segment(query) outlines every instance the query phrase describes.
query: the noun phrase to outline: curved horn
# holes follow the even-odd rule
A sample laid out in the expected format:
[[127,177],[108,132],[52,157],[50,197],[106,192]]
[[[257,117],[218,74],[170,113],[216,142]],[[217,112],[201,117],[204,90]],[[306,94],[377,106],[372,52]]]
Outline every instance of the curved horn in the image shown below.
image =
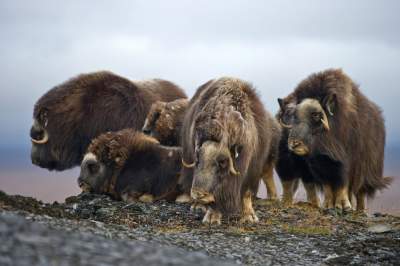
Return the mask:
[[330,129],[330,128],[327,116],[325,112],[322,112],[323,116],[321,119],[321,121],[325,130],[329,131]]
[[231,174],[236,176],[240,174],[241,173],[237,171],[234,166],[233,163],[232,159],[230,158],[229,160],[230,164],[229,171]]
[[44,135],[42,139],[40,140],[38,140],[31,138],[32,143],[39,144],[45,144],[47,143],[49,138],[48,134],[46,130],[44,130]]
[[330,116],[333,116],[334,115],[332,111],[331,112],[331,108],[328,104],[327,106],[327,110]]
[[194,168],[195,167],[195,163],[194,162],[190,164],[186,163],[182,157],[182,165],[186,168]]
[[290,125],[288,125],[283,122],[281,118],[279,120],[280,125],[285,128],[291,129],[293,127]]

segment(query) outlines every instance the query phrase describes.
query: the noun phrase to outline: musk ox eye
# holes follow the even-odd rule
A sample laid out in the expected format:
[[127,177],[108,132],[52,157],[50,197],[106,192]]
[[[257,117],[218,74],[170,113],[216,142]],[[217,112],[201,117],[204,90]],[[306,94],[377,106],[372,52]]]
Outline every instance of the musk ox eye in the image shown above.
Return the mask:
[[156,112],[154,115],[153,121],[157,121],[160,117],[161,113],[160,112]]
[[322,115],[320,112],[312,112],[311,115],[311,117],[314,122],[318,122],[319,123],[321,121]]
[[100,168],[98,164],[94,162],[93,162],[91,163],[90,163],[87,165],[88,169],[91,174],[95,174],[99,171],[99,167]]
[[225,169],[227,168],[229,163],[229,159],[228,158],[224,156],[221,156],[217,158],[217,164],[220,169]]
[[242,146],[238,145],[233,145],[235,146],[232,146],[230,150],[231,150],[232,157],[236,159],[239,158],[240,154],[242,150]]

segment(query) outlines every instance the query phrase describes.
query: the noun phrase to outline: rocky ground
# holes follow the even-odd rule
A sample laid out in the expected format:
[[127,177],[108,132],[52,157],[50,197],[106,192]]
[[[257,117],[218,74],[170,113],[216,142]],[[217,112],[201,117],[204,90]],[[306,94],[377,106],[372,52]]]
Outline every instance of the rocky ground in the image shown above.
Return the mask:
[[283,207],[279,202],[257,201],[256,208],[260,221],[257,225],[239,225],[237,216],[224,220],[221,226],[206,226],[201,223],[202,214],[190,212],[188,205],[170,203],[162,201],[154,204],[137,203],[129,204],[112,200],[106,196],[83,194],[65,199],[66,203],[45,204],[32,198],[17,196],[10,196],[0,192],[0,261],[0,265],[46,265],[50,264],[65,265],[202,265],[240,264],[261,265],[344,265],[400,265],[400,218],[382,214],[369,216],[352,213],[343,215],[332,212],[326,213],[305,204],[297,204],[290,208]]

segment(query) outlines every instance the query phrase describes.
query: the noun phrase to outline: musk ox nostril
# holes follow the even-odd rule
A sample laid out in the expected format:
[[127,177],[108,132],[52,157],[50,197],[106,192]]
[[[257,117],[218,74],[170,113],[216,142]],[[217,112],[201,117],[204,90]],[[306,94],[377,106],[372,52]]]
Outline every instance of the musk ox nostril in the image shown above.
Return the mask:
[[292,149],[294,149],[304,144],[303,143],[302,141],[294,140],[289,140],[289,147]]
[[193,188],[191,190],[191,197],[195,200],[204,204],[208,204],[214,202],[215,200],[213,194],[207,192],[199,189]]
[[39,144],[44,144],[48,142],[48,135],[47,131],[43,129],[39,129],[32,127],[31,132],[30,130],[30,135],[32,143]]

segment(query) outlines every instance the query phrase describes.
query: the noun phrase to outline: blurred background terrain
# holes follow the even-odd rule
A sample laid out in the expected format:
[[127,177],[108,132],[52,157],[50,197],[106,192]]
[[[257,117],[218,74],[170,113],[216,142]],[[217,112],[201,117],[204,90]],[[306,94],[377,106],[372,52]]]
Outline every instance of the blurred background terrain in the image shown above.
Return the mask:
[[[6,0],[0,2],[0,71],[1,75],[0,82],[0,189],[8,193],[33,196],[44,201],[63,201],[65,197],[79,193],[76,181],[79,172],[77,168],[63,172],[51,172],[31,165],[29,131],[32,121],[33,105],[39,97],[54,86],[79,73],[101,70],[109,70],[131,79],[164,78],[177,83],[191,96],[198,86],[210,79],[224,75],[235,76],[252,82],[258,89],[267,109],[274,113],[278,110],[277,98],[285,96],[303,79],[311,73],[329,68],[341,68],[359,84],[364,93],[382,107],[386,119],[387,141],[385,175],[394,176],[395,180],[391,188],[379,194],[375,200],[369,203],[370,210],[400,214],[399,195],[400,183],[400,121],[398,117],[400,73],[400,36],[398,28],[400,24],[400,1],[297,1],[161,1],[119,1],[115,3],[107,1],[70,1],[66,2],[46,1],[31,2]],[[298,199],[303,199],[303,193],[298,193]]]

